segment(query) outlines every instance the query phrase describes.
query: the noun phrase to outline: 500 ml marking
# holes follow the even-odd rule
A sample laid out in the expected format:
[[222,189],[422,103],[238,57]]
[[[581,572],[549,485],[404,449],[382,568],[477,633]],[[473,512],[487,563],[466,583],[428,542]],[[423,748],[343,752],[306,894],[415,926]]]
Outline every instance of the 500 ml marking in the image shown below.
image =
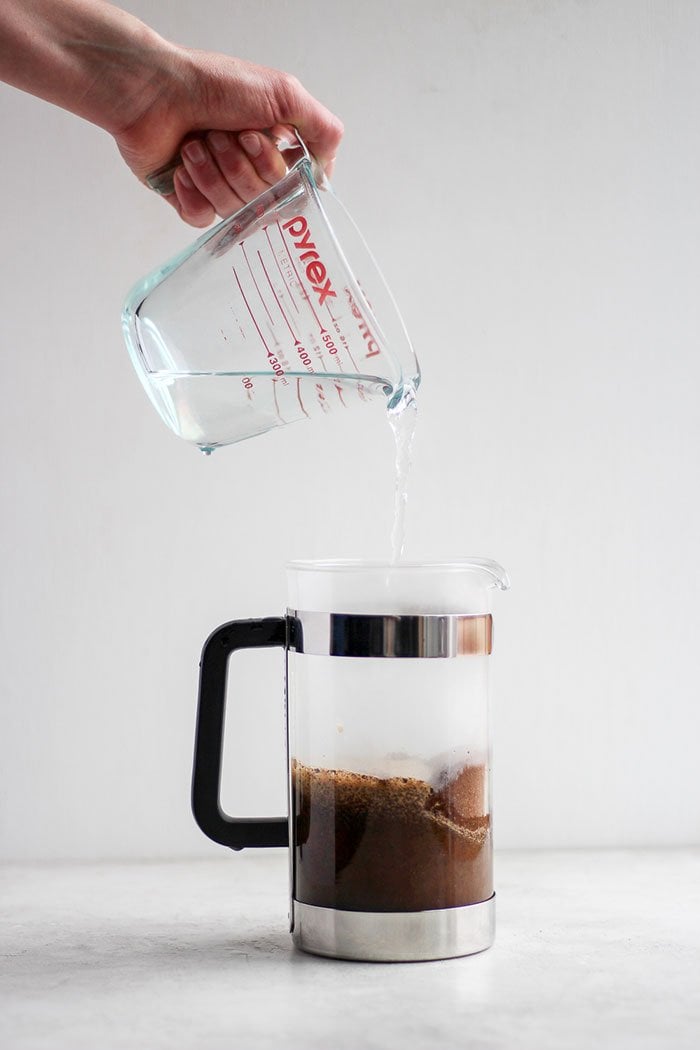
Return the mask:
[[338,347],[337,347],[329,333],[326,332],[322,335],[322,339],[331,355],[336,355],[338,352]]

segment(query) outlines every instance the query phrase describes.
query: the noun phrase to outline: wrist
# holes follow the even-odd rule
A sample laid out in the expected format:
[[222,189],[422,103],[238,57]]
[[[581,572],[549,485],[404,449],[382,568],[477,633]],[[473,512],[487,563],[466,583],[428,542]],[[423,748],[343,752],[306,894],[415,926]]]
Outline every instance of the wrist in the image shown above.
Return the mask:
[[134,125],[152,108],[158,97],[170,83],[177,65],[177,49],[154,31],[128,15],[129,25],[109,27],[115,32],[95,38],[65,40],[64,45],[71,61],[80,67],[80,80],[90,86],[76,106],[70,107],[81,116],[117,137]]
[[168,82],[168,73],[176,68],[177,49],[134,16],[111,4],[89,0],[0,0],[0,79],[66,109],[114,134],[135,121]]

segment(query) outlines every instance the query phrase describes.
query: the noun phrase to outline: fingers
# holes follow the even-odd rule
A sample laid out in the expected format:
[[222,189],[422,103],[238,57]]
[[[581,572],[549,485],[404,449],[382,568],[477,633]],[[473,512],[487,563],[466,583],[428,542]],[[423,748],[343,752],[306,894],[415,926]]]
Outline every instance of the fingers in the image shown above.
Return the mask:
[[214,209],[210,203],[200,192],[194,184],[184,167],[177,167],[173,178],[175,194],[167,199],[173,203],[183,220],[195,227],[206,227],[215,219]]
[[[210,149],[206,140],[193,138],[181,147],[181,154],[185,169],[192,182],[203,198],[211,204],[215,212],[223,217],[229,216],[241,207],[241,199],[228,182],[217,164],[214,151]],[[229,138],[225,133],[219,132],[222,137]]]
[[278,148],[269,136],[255,131],[246,131],[238,135],[238,141],[250,159],[257,173],[262,180],[269,185],[273,185],[283,177],[287,169],[285,162]]
[[297,127],[310,151],[321,164],[328,175],[330,175],[343,134],[344,129],[341,121],[307,91],[295,77],[280,73],[273,82],[273,88],[278,121],[282,124],[290,124]]
[[212,221],[214,212],[222,217],[227,217],[236,212],[282,178],[287,170],[283,159],[275,145],[267,136],[255,131],[242,132],[237,135],[222,130],[215,130],[208,133],[204,139],[195,138],[187,140],[180,149],[184,166],[176,171],[175,188],[182,216],[193,225],[206,225]]

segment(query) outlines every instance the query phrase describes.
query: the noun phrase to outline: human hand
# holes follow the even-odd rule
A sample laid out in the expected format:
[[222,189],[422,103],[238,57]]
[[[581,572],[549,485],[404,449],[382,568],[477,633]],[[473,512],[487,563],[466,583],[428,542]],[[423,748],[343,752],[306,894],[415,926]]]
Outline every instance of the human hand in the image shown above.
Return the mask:
[[286,167],[275,145],[260,132],[288,125],[296,126],[317,159],[329,175],[343,131],[341,122],[305,90],[291,75],[220,54],[189,49],[172,44],[131,14],[102,0],[4,0],[0,4],[0,79],[72,112],[112,133],[127,164],[141,181],[179,156],[181,160],[174,177],[174,192],[166,197],[187,223],[206,227],[216,215],[230,215],[284,175]]
[[141,181],[180,154],[181,162],[173,173],[174,192],[164,197],[187,223],[199,227],[210,225],[216,215],[228,217],[285,175],[286,165],[273,140],[263,133],[266,129],[283,138],[286,127],[295,126],[326,173],[330,175],[343,131],[342,123],[304,89],[296,78],[279,71],[220,54],[197,51],[166,45],[146,94],[147,103],[127,127],[112,132],[125,161]]

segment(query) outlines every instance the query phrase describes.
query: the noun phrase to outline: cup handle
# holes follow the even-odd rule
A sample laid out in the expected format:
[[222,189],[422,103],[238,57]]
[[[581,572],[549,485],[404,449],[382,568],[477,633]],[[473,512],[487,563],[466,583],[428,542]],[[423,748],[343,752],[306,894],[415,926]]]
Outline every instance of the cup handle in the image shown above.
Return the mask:
[[198,826],[212,840],[238,851],[247,847],[288,846],[288,818],[235,818],[224,813],[220,801],[221,770],[228,662],[230,654],[240,649],[278,647],[285,648],[287,643],[287,622],[285,618],[274,618],[232,621],[217,628],[206,641],[202,651],[192,787],[192,810]]
[[[182,161],[179,151],[176,156],[165,165],[146,176],[145,181],[147,186],[159,195],[166,196],[174,194],[174,184],[173,180],[175,171]],[[301,150],[304,157],[315,167],[315,162],[296,128],[290,128],[288,135],[275,134],[272,130],[263,130],[262,133],[271,138],[281,153],[290,150]],[[297,141],[290,141],[293,137]]]

